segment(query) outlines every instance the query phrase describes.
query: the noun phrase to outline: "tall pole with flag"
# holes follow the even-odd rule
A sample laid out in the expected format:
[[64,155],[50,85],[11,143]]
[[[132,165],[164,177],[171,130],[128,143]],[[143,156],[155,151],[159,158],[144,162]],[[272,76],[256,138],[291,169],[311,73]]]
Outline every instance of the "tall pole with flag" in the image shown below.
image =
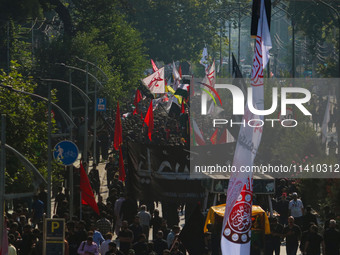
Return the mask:
[[[252,222],[251,217],[253,186],[253,178],[252,173],[243,173],[239,171],[241,166],[252,166],[261,140],[262,132],[262,128],[259,122],[257,127],[251,126],[241,126],[234,156],[233,165],[238,170],[231,175],[228,187],[227,198],[222,230],[221,243],[221,249],[223,255],[231,254],[236,255],[243,255],[250,254],[250,231]],[[269,59],[269,51],[271,47],[271,42],[269,29],[266,12],[265,1],[261,0],[259,16],[257,29],[256,44],[254,56],[251,80],[253,103],[253,107],[259,110],[264,110],[264,105],[263,70],[267,64]],[[263,120],[263,116],[254,115],[249,109],[247,104],[243,118],[246,122],[251,119],[259,119]],[[253,147],[248,147],[247,144],[253,144]],[[241,137],[242,143],[239,142]]]

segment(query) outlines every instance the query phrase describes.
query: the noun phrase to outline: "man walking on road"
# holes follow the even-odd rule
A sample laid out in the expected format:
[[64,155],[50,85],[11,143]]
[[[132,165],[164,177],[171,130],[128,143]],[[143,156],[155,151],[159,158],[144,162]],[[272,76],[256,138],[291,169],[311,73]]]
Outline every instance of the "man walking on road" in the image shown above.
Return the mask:
[[291,215],[288,219],[288,226],[285,227],[283,231],[283,235],[286,239],[286,251],[287,255],[296,255],[298,249],[298,245],[301,235],[301,230],[299,226],[295,224],[294,223],[294,217],[292,216]]

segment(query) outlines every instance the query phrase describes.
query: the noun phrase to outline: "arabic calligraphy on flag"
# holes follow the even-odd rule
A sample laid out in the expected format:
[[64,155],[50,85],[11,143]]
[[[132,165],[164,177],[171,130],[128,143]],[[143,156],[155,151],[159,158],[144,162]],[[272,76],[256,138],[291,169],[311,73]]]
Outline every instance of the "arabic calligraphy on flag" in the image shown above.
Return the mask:
[[164,71],[164,67],[163,67],[159,69],[159,70],[152,74],[142,80],[143,84],[149,89],[151,93],[156,93],[154,94],[161,93],[165,93],[165,88]]

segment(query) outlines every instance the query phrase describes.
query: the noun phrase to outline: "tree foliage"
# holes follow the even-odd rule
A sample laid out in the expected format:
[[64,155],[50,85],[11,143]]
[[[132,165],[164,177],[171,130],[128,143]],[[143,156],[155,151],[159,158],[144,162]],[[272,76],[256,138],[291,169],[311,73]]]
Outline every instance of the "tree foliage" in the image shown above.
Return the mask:
[[[30,96],[15,92],[6,88],[0,87],[0,114],[6,114],[6,143],[17,150],[22,154],[43,173],[46,173],[47,143],[47,128],[46,103],[41,101],[36,100]],[[26,191],[30,188],[31,183],[27,181],[31,177],[20,162],[13,154],[8,153],[7,158],[7,184],[15,183],[15,186],[8,185],[7,193],[13,192]],[[33,93],[37,85],[33,81],[32,77],[25,77],[18,71],[19,65],[13,62],[10,73],[4,73],[0,74],[0,81],[2,85],[10,86],[14,89]]]
[[156,1],[142,0],[140,1],[128,1],[126,8],[127,15],[136,28],[141,32],[144,43],[148,50],[150,57],[154,59],[163,61],[166,63],[176,60],[185,60],[197,58],[205,44],[211,44],[213,37],[216,33],[216,29],[218,29],[217,22],[212,11],[219,7],[216,1],[207,0],[201,1],[195,0],[179,1],[181,0],[169,1]]

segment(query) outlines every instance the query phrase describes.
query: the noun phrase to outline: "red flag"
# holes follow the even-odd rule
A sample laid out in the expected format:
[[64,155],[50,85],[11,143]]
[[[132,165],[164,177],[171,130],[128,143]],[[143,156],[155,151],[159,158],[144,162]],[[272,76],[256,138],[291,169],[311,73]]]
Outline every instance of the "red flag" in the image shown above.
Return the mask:
[[182,73],[181,66],[179,66],[179,70],[178,70],[180,77],[181,79],[182,77]]
[[210,139],[211,142],[214,146],[217,142],[217,139],[218,129],[216,129],[212,135]]
[[152,59],[151,60],[152,67],[154,72],[158,71],[158,68]]
[[186,112],[185,111],[184,100],[182,100],[181,108],[181,112],[182,114]]
[[125,181],[126,174],[125,173],[124,162],[123,160],[122,149],[120,146],[119,151],[119,180],[124,181]]
[[154,124],[153,111],[152,101],[151,99],[150,105],[147,112],[146,117],[145,115],[144,123],[146,123],[148,127],[148,136],[150,141],[152,140],[151,136],[154,128]]
[[139,89],[137,89],[136,92],[134,100],[134,103],[133,103],[135,106],[135,108],[133,112],[133,115],[137,114],[138,110],[138,104],[142,99],[142,95]]
[[227,132],[228,132],[226,128],[221,135],[219,141],[218,139],[218,144],[222,144],[227,143]]
[[80,165],[80,187],[82,204],[89,205],[99,216],[99,211],[91,186],[87,175],[83,167],[82,162]]
[[116,115],[115,122],[114,140],[114,146],[115,150],[118,150],[121,145],[123,141],[122,134],[122,128],[120,114],[119,106],[119,102],[118,100],[117,105]]

